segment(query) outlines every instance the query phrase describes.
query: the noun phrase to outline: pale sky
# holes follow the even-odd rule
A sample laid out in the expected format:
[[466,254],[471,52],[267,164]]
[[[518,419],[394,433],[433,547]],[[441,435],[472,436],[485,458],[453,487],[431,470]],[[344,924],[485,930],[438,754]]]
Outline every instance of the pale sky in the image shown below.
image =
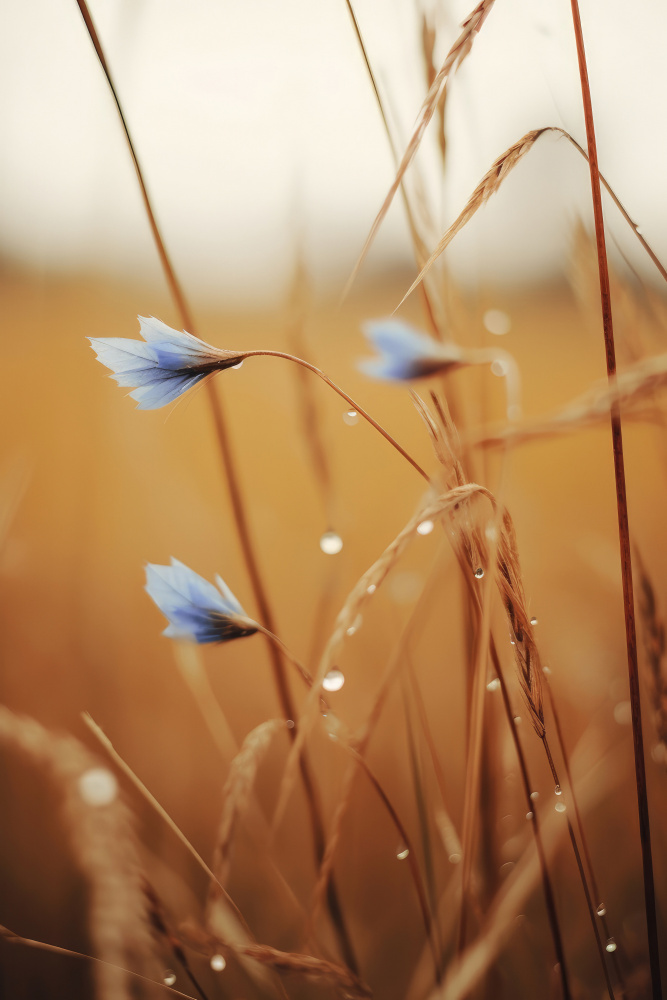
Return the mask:
[[[296,230],[303,229],[308,265],[322,284],[343,285],[393,176],[391,157],[344,0],[92,0],[91,9],[111,65],[167,241],[185,285],[198,295],[237,307],[251,297],[268,302],[282,294],[291,265]],[[74,0],[4,0],[0,22],[0,253],[50,269],[102,271],[160,281],[159,270],[118,119]],[[497,0],[470,56],[451,84],[448,109],[449,163],[443,198],[432,140],[421,158],[441,233],[496,157],[530,128],[560,124],[585,142],[569,0]],[[667,6],[660,0],[581,0],[597,122],[601,167],[658,254],[667,259],[667,141],[663,124],[667,82]],[[495,198],[446,254],[453,272],[464,281],[528,281],[559,273],[566,267],[571,226],[578,213],[590,217],[587,166],[565,142],[542,138]],[[424,95],[417,0],[356,0],[355,7],[378,76],[406,139]],[[367,274],[413,260],[399,198],[380,232]],[[441,60],[474,3],[444,0],[438,5]],[[635,264],[644,264],[615,211],[608,211],[609,226]]]

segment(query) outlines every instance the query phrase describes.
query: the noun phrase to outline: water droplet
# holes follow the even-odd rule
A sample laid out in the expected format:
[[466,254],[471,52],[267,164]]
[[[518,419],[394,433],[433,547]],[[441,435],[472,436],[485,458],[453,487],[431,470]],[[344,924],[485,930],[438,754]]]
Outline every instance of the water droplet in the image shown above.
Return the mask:
[[358,414],[356,410],[350,409],[343,414],[343,420],[345,424],[349,426],[353,426],[358,423]]
[[484,313],[483,320],[483,324],[487,331],[495,335],[501,336],[507,334],[511,328],[511,321],[509,316],[504,312],[498,309],[489,309]]
[[425,520],[419,524],[416,529],[418,534],[424,536],[429,534],[433,531],[434,527],[434,522],[431,520]]
[[536,626],[538,623],[538,618],[534,616],[530,618],[530,623],[532,626]]
[[515,725],[520,725],[522,720],[520,716],[515,716],[513,722],[514,720]]
[[168,986],[172,986],[176,983],[177,979],[175,972],[170,969],[166,969],[163,975],[163,980],[164,984]]
[[484,578],[484,569],[480,567],[475,570],[474,574],[475,578],[480,579]]
[[600,904],[597,908],[596,911],[597,915],[602,918],[606,915],[606,907],[604,904]]
[[516,643],[515,639],[511,636],[510,637],[510,644],[514,646]]
[[223,955],[220,954],[216,954],[211,957],[210,962],[210,966],[213,971],[219,972],[223,971],[226,967],[226,961]]
[[504,377],[507,373],[507,366],[505,362],[499,359],[495,359],[491,364],[491,373],[498,377]]
[[323,680],[322,686],[326,692],[337,692],[344,686],[345,680],[344,674],[339,669],[333,669],[327,673]]
[[371,595],[374,594],[377,588],[375,584],[370,584],[367,589],[367,594]]
[[487,683],[487,691],[495,691],[500,689],[500,680],[496,677]]
[[557,812],[562,813],[566,811],[566,804],[563,802],[557,802],[555,805],[555,809]]
[[358,631],[362,624],[363,620],[362,615],[358,614],[353,623],[346,629],[346,633],[348,636],[352,636]]
[[231,368],[236,370],[240,369],[243,365],[243,360],[241,360],[238,364],[231,366]]
[[455,864],[459,864],[461,860],[461,855],[456,852],[450,854],[448,859],[450,863]]
[[530,799],[534,801],[536,801],[539,797],[539,792],[537,791],[532,791],[530,794]]
[[322,551],[326,554],[337,554],[342,550],[343,542],[340,536],[335,531],[327,531],[321,536],[319,544]]
[[554,791],[556,796],[561,796],[562,794],[562,789],[561,787],[558,783],[555,787]]
[[605,950],[609,953],[614,953],[617,949],[617,945],[613,937],[610,937],[607,942],[605,946]]
[[409,855],[409,848],[402,845],[398,850],[396,856],[398,860],[402,860],[406,859]]
[[110,805],[116,798],[118,793],[118,785],[115,776],[107,768],[97,767],[85,771],[80,777],[78,783],[79,794],[86,804],[95,807]]
[[532,811],[528,811],[526,814],[526,820],[530,821],[531,820],[533,819],[533,815],[534,815]]
[[286,725],[288,729],[294,729],[295,725],[294,721],[290,719],[286,720]]

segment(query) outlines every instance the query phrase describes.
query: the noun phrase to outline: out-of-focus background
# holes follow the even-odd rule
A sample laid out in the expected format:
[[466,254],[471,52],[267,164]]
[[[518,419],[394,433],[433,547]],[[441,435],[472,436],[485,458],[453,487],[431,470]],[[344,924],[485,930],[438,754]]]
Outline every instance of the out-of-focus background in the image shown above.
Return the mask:
[[[97,363],[85,337],[138,336],[137,315],[154,315],[177,327],[116,110],[75,2],[4,5],[0,35],[0,290],[3,314],[0,485],[0,663],[3,704],[77,737],[105,758],[80,719],[87,710],[205,858],[211,858],[230,756],[251,728],[280,713],[261,636],[201,652],[205,673],[227,721],[217,738],[206,729],[173,645],[159,635],[164,622],[143,591],[143,565],[177,557],[209,579],[219,571],[251,614],[257,613],[239,549],[204,392],[196,391],[170,410],[139,414]],[[294,349],[295,330],[304,353],[373,413],[429,470],[436,466],[427,435],[404,388],[370,383],[355,366],[368,351],[359,326],[393,310],[416,274],[409,233],[398,197],[344,306],[338,298],[393,177],[393,160],[348,11],[342,2],[221,4],[106,0],[91,4],[164,237],[203,338],[220,347]],[[582,770],[615,753],[609,794],[586,814],[598,878],[626,973],[643,996],[645,953],[610,443],[604,423],[598,428],[521,447],[511,455],[506,499],[516,523],[528,597],[571,747],[584,740]],[[299,374],[283,361],[260,357],[218,377],[252,530],[282,639],[313,668],[338,610],[357,579],[418,508],[426,493],[412,470],[320,382],[311,387],[332,484],[325,504],[304,431]],[[500,345],[519,361],[526,418],[553,410],[605,375],[593,249],[583,230],[590,224],[588,167],[568,143],[545,136],[449,249],[441,275],[451,336],[469,346]],[[493,9],[468,58],[447,88],[445,181],[434,131],[417,158],[433,231],[441,235],[495,158],[529,129],[557,124],[585,141],[569,4],[507,0]],[[464,784],[466,652],[459,571],[442,531],[416,540],[343,650],[344,688],[330,700],[352,730],[362,723],[387,662],[425,586],[430,588],[409,629],[409,659],[417,671],[458,823]],[[659,120],[666,80],[659,48],[667,15],[659,3],[591,2],[582,4],[603,171],[657,253],[667,256],[663,189],[667,151]],[[10,751],[3,752],[0,923],[25,936],[88,953],[87,892],[60,821],[58,797],[42,775]],[[396,834],[369,786],[357,783],[336,865],[344,906],[365,976],[379,997],[423,996],[428,989],[411,982],[424,943],[419,913]],[[395,137],[405,144],[426,90],[421,25],[436,26],[435,63],[441,63],[468,11],[462,3],[367,2],[354,5]],[[656,273],[613,206],[607,208],[621,364],[662,350],[666,309]],[[626,429],[631,521],[659,600],[665,603],[664,436],[659,421]],[[144,847],[142,861],[177,920],[200,916],[205,881],[172,833],[123,779]],[[242,831],[229,887],[259,940],[290,951],[303,947],[302,924]],[[2,943],[2,986],[8,998],[90,996],[88,964]],[[370,751],[371,764],[418,838],[400,684],[390,698]],[[528,993],[547,989],[549,946],[541,897],[533,894],[492,994],[511,996],[519,967]],[[499,739],[493,862],[505,878],[528,842],[514,759],[504,733]],[[314,878],[304,803],[296,791],[274,842],[273,855],[302,905],[307,906]],[[558,902],[580,990],[600,988],[572,860],[562,846]],[[499,379],[474,370],[453,377],[466,433],[504,413]],[[646,719],[658,886],[665,881],[664,776],[648,701]],[[321,738],[312,747],[328,822],[335,808],[346,761]],[[259,772],[258,797],[270,815],[288,746],[280,737]],[[538,790],[548,799],[551,781],[526,717],[522,733]],[[226,983],[203,968],[211,995],[242,997],[253,983],[232,967]],[[477,453],[470,475],[495,488],[498,461]],[[456,872],[441,844],[434,852],[438,883],[449,886]],[[344,548],[334,557],[320,551],[324,531],[339,532]],[[420,297],[414,295],[401,314],[423,327]],[[290,996],[324,996],[327,988],[296,982]],[[295,293],[298,258],[306,272]],[[526,714],[514,685],[516,714]],[[179,969],[177,987],[192,991]]]

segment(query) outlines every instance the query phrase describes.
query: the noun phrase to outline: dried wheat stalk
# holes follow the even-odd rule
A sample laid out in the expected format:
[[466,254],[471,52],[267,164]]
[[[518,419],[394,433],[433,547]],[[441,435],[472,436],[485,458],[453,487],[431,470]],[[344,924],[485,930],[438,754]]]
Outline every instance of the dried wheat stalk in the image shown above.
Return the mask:
[[549,128],[541,128],[527,133],[498,157],[479,183],[462,211],[443,236],[413,283],[405,294],[396,308],[399,308],[422,281],[432,266],[453,239],[492,195],[496,193],[507,176],[530,149],[541,135],[550,130]]
[[659,754],[654,754],[667,768],[667,672],[665,668],[665,652],[666,648],[665,625],[660,615],[654,589],[639,550],[635,547],[633,554],[635,564],[638,570],[639,584],[637,599],[639,613],[643,628],[643,636],[645,652],[645,677],[653,709],[653,719],[658,739]]
[[476,35],[482,27],[496,0],[481,0],[462,25],[462,32],[450,49],[441,68],[436,75],[420,110],[414,130],[398,168],[395,178],[373,223],[361,252],[343,292],[343,298],[347,295],[360,269],[381,224],[421,143],[425,132],[440,103],[447,80],[451,73],[459,68],[471,50]]
[[362,576],[349,595],[335,622],[333,631],[323,652],[313,686],[309,692],[305,707],[297,728],[297,735],[292,745],[286,765],[279,798],[274,817],[274,825],[280,822],[293,787],[297,771],[298,760],[308,734],[318,716],[322,683],[326,675],[333,666],[335,656],[346,635],[348,629],[361,613],[365,604],[382,584],[415,534],[420,524],[425,520],[435,521],[448,511],[460,506],[475,495],[491,496],[485,488],[473,483],[450,490],[422,508],[405,526],[377,560]]
[[346,968],[329,961],[304,954],[292,952],[285,952],[270,946],[261,944],[233,945],[216,935],[207,932],[191,923],[181,925],[180,934],[183,941],[194,950],[209,956],[218,953],[228,953],[254,961],[275,971],[318,979],[330,985],[350,1000],[363,1000],[372,996],[370,988]]
[[101,1000],[126,1000],[130,993],[128,965],[141,973],[150,970],[153,951],[143,891],[143,877],[133,819],[128,807],[117,797],[101,804],[89,804],[81,781],[91,772],[101,770],[99,760],[74,738],[51,733],[33,719],[15,714],[0,705],[0,742],[21,754],[51,778],[62,793],[62,809],[65,828],[69,836],[75,860],[88,881],[90,893],[89,924],[94,951],[100,962],[95,964],[96,995]]
[[[213,868],[219,882],[224,883],[228,874],[234,834],[239,821],[249,804],[258,767],[274,736],[279,731],[285,731],[286,725],[285,720],[273,719],[260,724],[247,735],[239,751],[232,761],[223,791],[223,809],[218,831]],[[216,896],[216,883],[212,882],[209,890]]]
[[573,400],[551,417],[545,417],[515,425],[504,426],[490,432],[486,431],[474,436],[470,443],[480,447],[493,447],[509,443],[516,445],[550,436],[577,430],[597,423],[608,417],[612,407],[617,401],[624,410],[631,406],[635,407],[667,385],[667,354],[660,354],[643,360],[617,374],[615,387],[606,380],[597,383],[585,393]]

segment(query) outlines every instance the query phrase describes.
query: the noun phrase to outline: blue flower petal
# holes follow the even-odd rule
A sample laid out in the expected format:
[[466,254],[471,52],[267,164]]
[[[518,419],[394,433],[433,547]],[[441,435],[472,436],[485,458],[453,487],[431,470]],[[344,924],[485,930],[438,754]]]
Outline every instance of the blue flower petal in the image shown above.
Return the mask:
[[111,370],[112,376],[120,386],[135,389],[130,395],[139,403],[139,409],[155,409],[171,402],[210,374],[238,364],[246,356],[240,352],[220,350],[182,331],[174,330],[155,318],[139,317],[144,342],[121,338],[89,338],[99,360]]
[[180,562],[172,558],[170,567],[151,564],[146,567],[146,590],[170,623],[164,634],[173,638],[188,637],[199,643],[222,642],[254,633],[257,629],[248,620],[240,604],[226,585],[218,578],[220,590]]
[[407,380],[425,377],[448,368],[457,367],[463,363],[461,350],[454,344],[443,345],[399,320],[386,319],[366,323],[363,328],[365,334],[379,353],[378,357],[359,362],[359,370],[374,378],[396,380]]

